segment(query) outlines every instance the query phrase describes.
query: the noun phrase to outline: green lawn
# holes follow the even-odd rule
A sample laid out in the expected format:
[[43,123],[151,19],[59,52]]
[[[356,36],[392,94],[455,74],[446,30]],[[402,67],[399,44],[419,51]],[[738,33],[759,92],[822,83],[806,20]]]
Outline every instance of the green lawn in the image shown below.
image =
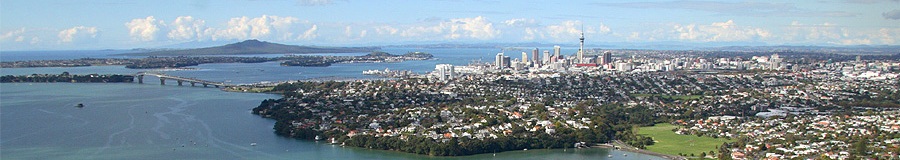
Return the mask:
[[733,140],[727,140],[723,138],[698,137],[694,135],[682,135],[676,134],[671,130],[677,127],[663,122],[650,127],[643,127],[637,128],[637,133],[646,136],[652,137],[655,142],[654,145],[647,146],[647,150],[664,154],[677,155],[681,153],[688,155],[692,153],[697,156],[702,152],[707,152],[708,155],[710,151],[717,151],[716,147],[726,142],[733,142]]

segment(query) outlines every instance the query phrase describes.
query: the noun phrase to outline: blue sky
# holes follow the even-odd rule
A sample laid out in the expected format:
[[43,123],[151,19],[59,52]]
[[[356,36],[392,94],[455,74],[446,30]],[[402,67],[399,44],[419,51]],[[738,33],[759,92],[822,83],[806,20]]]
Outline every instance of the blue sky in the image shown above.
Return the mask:
[[588,44],[666,42],[705,43],[711,42],[742,43],[763,43],[771,45],[900,45],[900,0],[808,0],[786,1],[551,1],[435,0],[431,1],[321,0],[207,0],[113,1],[0,0],[0,50],[122,49],[161,46],[188,42],[233,41],[253,39],[289,44],[305,45],[350,46],[441,43],[448,42],[472,43],[489,42],[499,43],[532,42],[555,44],[577,43],[578,34],[584,31]]

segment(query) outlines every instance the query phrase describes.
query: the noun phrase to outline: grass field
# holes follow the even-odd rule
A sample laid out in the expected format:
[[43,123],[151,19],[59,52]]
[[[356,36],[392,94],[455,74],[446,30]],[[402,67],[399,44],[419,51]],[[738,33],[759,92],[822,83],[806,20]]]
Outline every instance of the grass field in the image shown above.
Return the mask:
[[692,153],[698,156],[702,152],[707,152],[708,155],[710,151],[717,151],[716,147],[726,142],[733,142],[733,140],[727,140],[723,138],[698,137],[694,135],[682,135],[676,134],[671,130],[677,127],[663,122],[650,127],[643,127],[637,128],[637,133],[643,135],[651,137],[657,142],[653,145],[647,146],[647,150],[659,153],[674,155],[681,153],[685,155],[689,155]]

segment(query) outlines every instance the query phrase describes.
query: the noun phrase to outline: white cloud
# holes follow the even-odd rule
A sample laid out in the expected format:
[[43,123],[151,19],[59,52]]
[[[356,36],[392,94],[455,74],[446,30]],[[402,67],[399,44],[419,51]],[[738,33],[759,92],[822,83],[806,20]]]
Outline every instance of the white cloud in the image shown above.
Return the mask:
[[261,17],[251,18],[245,17],[247,16],[233,18],[229,20],[225,29],[216,30],[212,36],[213,40],[224,39],[264,39],[287,40],[293,40],[294,30],[299,30],[298,26],[301,22],[300,20],[294,17],[285,17],[262,15]]
[[156,20],[153,16],[149,16],[143,19],[135,19],[125,24],[129,30],[129,34],[133,40],[140,41],[153,41],[157,39],[160,30],[160,26],[165,26],[164,22],[160,20]]
[[440,25],[435,25],[437,26],[414,26],[402,31],[400,35],[404,37],[428,37],[428,36],[442,33],[444,27]]
[[564,21],[557,25],[551,25],[546,27],[546,31],[548,35],[556,41],[564,41],[568,39],[575,39],[579,37],[582,32],[582,21],[577,21],[567,20],[569,21]]
[[126,24],[134,41],[160,41],[167,40],[178,41],[229,40],[262,39],[284,41],[311,40],[315,38],[317,33],[318,27],[300,19],[288,16],[285,17],[279,16],[262,15],[258,17],[234,17],[230,19],[222,26],[209,26],[205,20],[189,16],[180,16],[170,23],[166,24],[164,21],[156,19],[152,16],[140,19],[134,19]]
[[351,26],[346,26],[344,30],[344,36],[349,38],[350,37],[352,36],[352,30]]
[[[40,44],[41,45],[51,45],[50,43],[46,44],[42,44],[42,39],[58,39],[61,30],[51,29],[44,29],[24,28],[15,29],[15,30],[3,32],[0,36],[0,45],[4,49],[19,49],[35,47],[41,48]],[[75,35],[73,35],[73,40],[75,40]],[[58,43],[52,43],[55,44],[60,44]]]
[[399,30],[398,29],[391,26],[384,25],[384,26],[375,27],[375,32],[380,35],[393,35],[397,34]]
[[304,32],[305,33],[298,37],[298,39],[308,40],[315,39],[317,36],[317,32],[318,28],[317,25],[312,25],[312,27]]
[[834,43],[838,43],[840,38],[844,37],[843,29],[834,24],[828,22],[821,24],[803,24],[794,20],[787,28],[785,33],[782,38],[789,42],[806,42],[819,43],[823,42]]
[[31,41],[29,43],[33,45],[33,44],[37,44],[41,42],[42,40],[40,38],[36,37],[32,37]]
[[739,41],[752,41],[765,39],[770,37],[771,35],[769,31],[764,29],[751,27],[740,26],[734,23],[732,19],[725,22],[715,22],[709,25],[701,25],[691,24],[685,25],[677,24],[673,25],[673,29],[677,36],[677,39],[684,40],[708,42]]
[[611,32],[611,29],[607,26],[605,24],[601,23],[598,28],[597,32],[600,33],[604,33],[602,34],[609,33]]
[[544,33],[535,28],[526,27],[524,30],[525,31],[525,35],[523,36],[523,40],[527,40],[529,41],[534,40],[537,38],[541,38],[541,39],[545,38]]
[[61,43],[81,43],[96,42],[99,34],[99,30],[95,27],[76,26],[72,28],[66,29],[59,32],[58,36]]
[[451,39],[465,38],[484,39],[491,39],[497,36],[501,31],[493,28],[493,24],[485,19],[483,16],[479,16],[472,18],[464,18],[452,19],[448,22],[443,22],[441,26],[449,27],[450,31],[445,37]]
[[170,30],[167,35],[168,38],[174,40],[196,40],[203,39],[205,30],[207,29],[205,26],[205,21],[201,19],[196,19],[190,16],[180,16],[175,19],[169,26],[171,26]]
[[898,44],[897,38],[900,37],[900,28],[881,28],[876,35],[879,37],[877,37],[881,42],[883,44],[894,44],[894,45]]
[[25,28],[21,28],[19,29],[7,32],[1,35],[0,36],[0,41],[7,41],[11,39],[14,39],[14,41],[18,42],[22,42],[20,41],[24,40],[24,35],[26,31],[26,29]]
[[[422,39],[423,40],[440,40],[471,39],[484,40],[496,38],[501,32],[499,29],[494,28],[492,23],[482,16],[470,18],[458,18],[442,21],[435,25],[417,25],[411,26],[399,32],[402,37]],[[376,31],[380,33],[389,33],[393,34],[398,31],[393,31],[393,27],[381,27],[380,29],[376,27]]]
[[510,26],[520,27],[531,26],[535,26],[539,23],[536,20],[532,19],[521,18],[518,18],[514,19],[510,19],[503,22],[505,25]]

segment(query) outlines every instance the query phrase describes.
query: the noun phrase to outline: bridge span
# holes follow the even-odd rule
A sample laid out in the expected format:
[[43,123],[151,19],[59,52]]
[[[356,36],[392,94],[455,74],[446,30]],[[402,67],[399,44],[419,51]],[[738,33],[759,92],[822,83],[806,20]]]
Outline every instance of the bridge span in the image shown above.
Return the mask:
[[223,82],[216,82],[191,78],[183,77],[168,75],[162,73],[156,72],[139,72],[134,75],[138,79],[138,83],[143,83],[144,76],[154,76],[160,78],[160,85],[165,85],[167,80],[175,80],[179,86],[182,86],[185,81],[191,84],[191,86],[195,86],[196,84],[200,84],[204,87],[213,86],[217,88],[222,87],[232,87],[237,85],[227,84]]

